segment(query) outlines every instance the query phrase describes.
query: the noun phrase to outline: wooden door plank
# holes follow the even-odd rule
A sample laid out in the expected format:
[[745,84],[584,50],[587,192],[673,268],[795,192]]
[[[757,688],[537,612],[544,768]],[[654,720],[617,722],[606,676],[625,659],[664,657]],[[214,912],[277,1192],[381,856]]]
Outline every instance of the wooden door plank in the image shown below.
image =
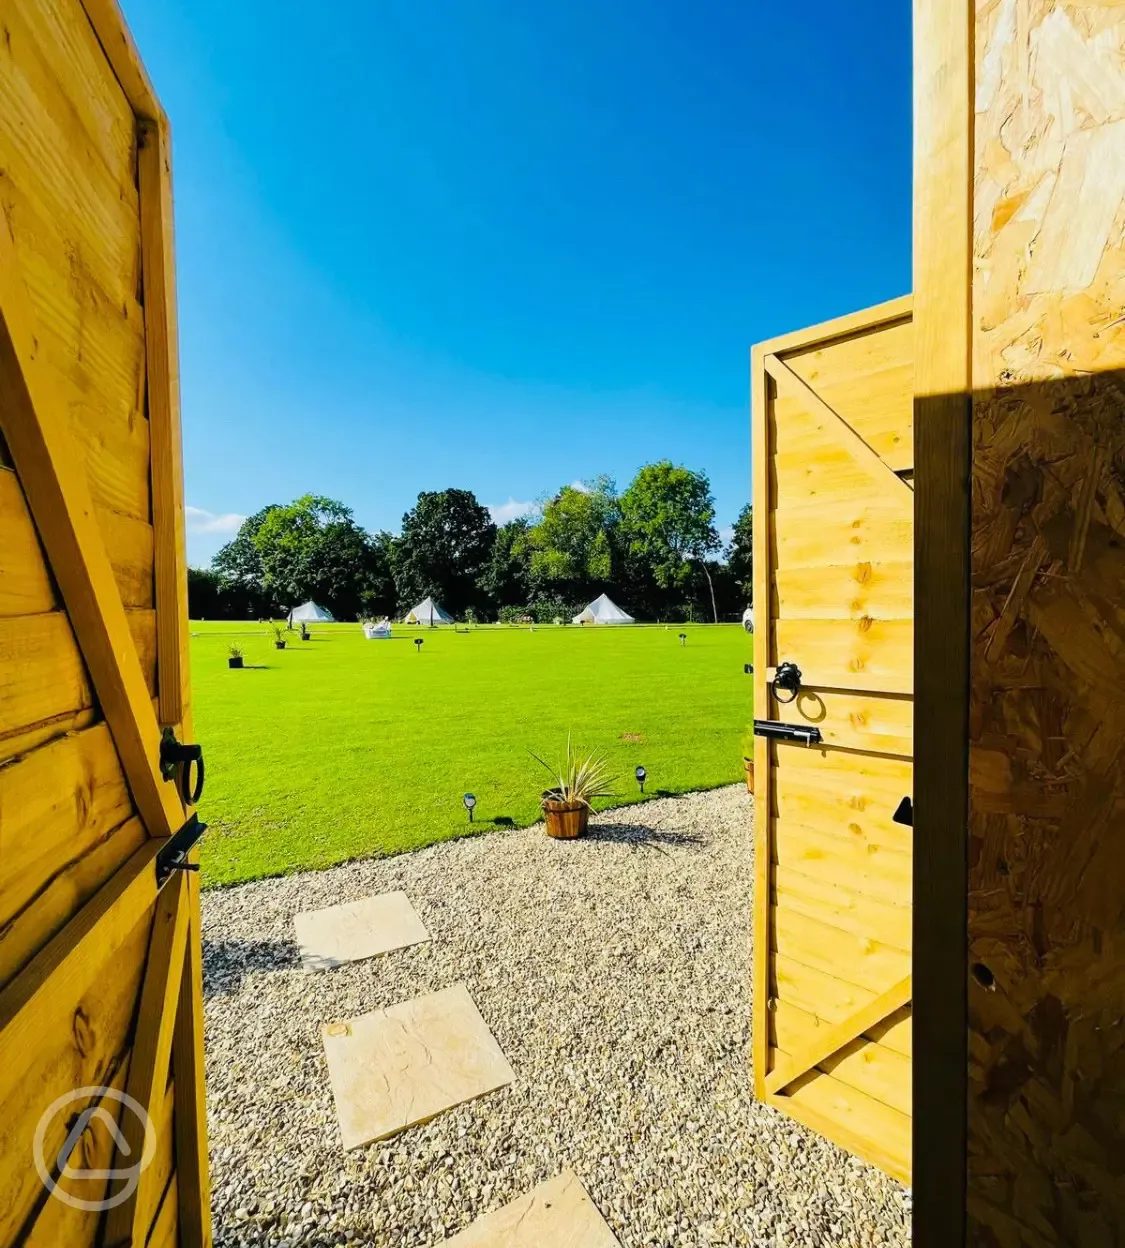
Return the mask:
[[818,1041],[802,1051],[779,1062],[766,1081],[767,1093],[778,1093],[800,1075],[810,1070],[859,1037],[910,1001],[912,977],[908,974],[847,1019],[826,1028]]
[[160,732],[148,695],[145,679],[98,525],[81,461],[75,457],[67,417],[53,391],[52,378],[37,360],[32,314],[5,219],[0,222],[0,425],[59,588],[138,809],[152,835],[168,836],[182,825],[184,814],[175,785],[165,783],[159,773]]
[[776,623],[776,644],[779,661],[795,660],[803,671],[803,684],[812,687],[852,689],[865,692],[912,693],[914,682],[913,660],[914,620],[868,620],[778,619]]
[[860,986],[870,991],[881,992],[888,983],[894,983],[910,970],[910,952],[886,944],[866,935],[852,933],[790,909],[782,908],[774,911],[773,946],[779,953],[842,981]]
[[853,563],[829,563],[791,568],[779,565],[774,577],[774,598],[777,616],[789,619],[903,620],[913,618],[913,562],[911,558],[899,560],[860,560]]
[[773,511],[778,566],[788,569],[875,560],[908,561],[914,557],[914,527],[912,517],[874,497],[815,505],[811,507],[780,504]]
[[913,754],[913,706],[910,698],[900,695],[866,694],[858,691],[825,689],[803,692],[794,702],[777,707],[774,718],[784,723],[818,728],[826,745],[864,752],[876,752],[906,759]]
[[[752,478],[755,519],[752,536],[753,558],[753,603],[758,613],[753,644],[754,659],[753,716],[769,717],[773,710],[767,678],[767,668],[771,662],[770,573],[772,558],[772,504],[770,476],[769,417],[770,385],[760,350],[755,347],[751,359]],[[753,914],[752,1048],[755,1095],[763,1099],[769,1058],[770,950],[770,885],[772,798],[772,749],[769,740],[756,736],[754,746],[755,786],[754,805],[754,844],[755,864]]]
[[117,0],[81,0],[82,6],[110,65],[132,109],[138,117],[156,119],[164,117],[149,77]]
[[[199,876],[192,871],[187,875],[189,927],[183,978],[173,1041],[173,1063],[176,1079],[175,1126],[179,1205],[180,1248],[211,1248],[212,1240],[204,1070],[204,1033],[201,922]],[[198,847],[189,854],[189,863],[198,862]]]
[[[790,1054],[813,1043],[827,1022],[790,1001],[779,1000],[772,1014],[770,1046]],[[910,1007],[905,1007],[865,1033],[871,1041],[907,1059],[912,1056],[913,1042]]]
[[[154,861],[161,842],[150,838],[0,994],[0,1189],[6,1197],[0,1204],[0,1243],[9,1244],[36,1204],[44,1198],[43,1186],[31,1160],[35,1128],[44,1109],[55,1098],[76,1088],[110,1083],[125,1056],[129,1023],[134,1014],[140,971],[156,889]],[[65,1137],[67,1123],[58,1115],[49,1125],[43,1144],[45,1156],[56,1157]]]
[[852,335],[869,333],[875,328],[911,318],[913,306],[913,295],[909,293],[854,312],[785,334],[776,336],[759,344],[756,350],[774,355],[821,346]]
[[784,1094],[769,1097],[767,1103],[907,1185],[911,1184],[911,1117],[896,1110],[825,1074],[806,1076],[808,1082]]
[[175,310],[171,170],[167,126],[145,122],[139,130],[138,169],[147,374],[147,395],[150,432],[159,705],[161,724],[180,726],[188,684],[187,581],[181,432]]
[[774,862],[817,879],[837,882],[860,895],[873,897],[892,905],[900,905],[904,896],[909,896],[912,876],[912,857],[855,839],[849,840],[811,828],[790,820],[775,818],[772,829],[771,846]]
[[890,486],[889,495],[899,499],[903,506],[913,509],[913,488],[898,475],[830,406],[778,357],[768,354],[764,359],[765,367],[778,386],[779,391],[801,401],[807,409],[819,418],[825,430],[833,435],[854,461],[868,472],[876,486]]
[[817,879],[788,868],[776,866],[771,868],[775,903],[789,907],[794,912],[844,930],[855,936],[871,939],[901,951],[909,957],[912,915],[908,897],[902,905],[891,905],[854,892],[836,880]]
[[[183,978],[189,911],[187,882],[183,871],[176,871],[158,895],[138,1010],[137,1023],[126,1092],[152,1115],[163,1100],[167,1088],[177,1007]],[[142,1171],[137,1186],[130,1196],[108,1211],[106,1237],[109,1242],[143,1243],[161,1193],[152,1185],[152,1166]],[[137,1156],[149,1150],[145,1127],[136,1114],[125,1115],[121,1128],[125,1143],[119,1151],[119,1168],[124,1168],[124,1158]]]

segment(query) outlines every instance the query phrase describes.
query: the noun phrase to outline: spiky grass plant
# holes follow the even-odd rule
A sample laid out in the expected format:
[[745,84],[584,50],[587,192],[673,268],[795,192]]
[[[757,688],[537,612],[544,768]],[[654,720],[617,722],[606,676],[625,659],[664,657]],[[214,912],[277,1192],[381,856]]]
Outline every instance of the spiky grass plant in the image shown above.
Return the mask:
[[608,772],[608,764],[604,758],[591,752],[582,760],[573,748],[569,732],[565,758],[560,765],[552,766],[529,749],[530,755],[550,773],[554,782],[549,792],[559,800],[569,802],[577,802],[587,806],[596,798],[613,796],[615,791],[612,786],[617,778]]

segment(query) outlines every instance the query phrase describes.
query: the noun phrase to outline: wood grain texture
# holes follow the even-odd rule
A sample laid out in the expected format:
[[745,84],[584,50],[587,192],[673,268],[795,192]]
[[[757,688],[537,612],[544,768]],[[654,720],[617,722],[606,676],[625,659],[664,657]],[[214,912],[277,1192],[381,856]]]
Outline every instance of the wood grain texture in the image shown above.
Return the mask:
[[[903,796],[912,794],[913,712],[913,488],[899,473],[913,465],[912,333],[909,299],[758,346],[752,360],[755,527],[755,715],[820,728],[825,745],[812,749],[758,739],[756,755],[755,1094],[900,1177],[910,1174],[910,1057],[866,1034],[891,1013],[886,1031],[910,1025],[901,987],[911,970],[911,833],[890,818]],[[771,680],[781,660],[796,661],[803,675],[799,698],[785,705],[773,698]]]
[[1125,1136],[1120,1129],[1125,1102],[1125,708],[1125,419],[1125,10],[1118,6],[1003,0],[977,9],[972,318],[973,434],[968,914],[969,966],[968,1220],[970,1242],[991,1247],[1121,1243],[1125,1219]]
[[141,126],[138,171],[141,211],[141,241],[147,371],[147,396],[150,437],[157,635],[159,716],[162,725],[180,726],[190,686],[189,670],[186,544],[175,303],[171,168],[168,128],[154,122]]
[[95,515],[82,463],[77,458],[51,371],[37,355],[36,320],[28,299],[16,250],[5,228],[0,228],[0,423],[61,594],[138,807],[153,835],[168,835],[182,824],[183,809],[175,793],[164,785],[158,771],[159,729],[145,687],[145,674],[137,655]]

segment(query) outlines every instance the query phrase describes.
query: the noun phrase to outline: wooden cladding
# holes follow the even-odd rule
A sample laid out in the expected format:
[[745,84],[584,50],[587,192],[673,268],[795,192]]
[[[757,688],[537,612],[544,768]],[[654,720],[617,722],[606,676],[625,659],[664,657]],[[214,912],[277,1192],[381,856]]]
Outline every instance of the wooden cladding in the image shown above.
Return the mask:
[[[911,1168],[911,831],[890,818],[903,796],[912,793],[913,714],[913,375],[911,302],[904,299],[755,347],[752,378],[755,492],[755,700],[758,716],[821,729],[822,747],[756,740],[755,1077],[757,1096],[908,1182]],[[791,704],[772,698],[769,676],[782,660],[802,668],[802,690]]]

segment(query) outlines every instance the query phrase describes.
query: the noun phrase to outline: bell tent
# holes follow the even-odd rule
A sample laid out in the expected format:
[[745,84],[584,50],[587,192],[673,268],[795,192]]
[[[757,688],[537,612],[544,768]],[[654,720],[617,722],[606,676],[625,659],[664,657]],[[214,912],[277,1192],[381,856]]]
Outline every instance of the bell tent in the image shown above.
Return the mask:
[[605,593],[592,602],[580,613],[573,618],[573,624],[618,625],[635,624],[634,618],[619,608]]
[[335,622],[334,616],[328,611],[311,600],[289,611],[288,622],[290,626],[296,623],[318,623]]
[[403,623],[418,625],[452,624],[455,620],[431,597],[427,597],[404,616]]

